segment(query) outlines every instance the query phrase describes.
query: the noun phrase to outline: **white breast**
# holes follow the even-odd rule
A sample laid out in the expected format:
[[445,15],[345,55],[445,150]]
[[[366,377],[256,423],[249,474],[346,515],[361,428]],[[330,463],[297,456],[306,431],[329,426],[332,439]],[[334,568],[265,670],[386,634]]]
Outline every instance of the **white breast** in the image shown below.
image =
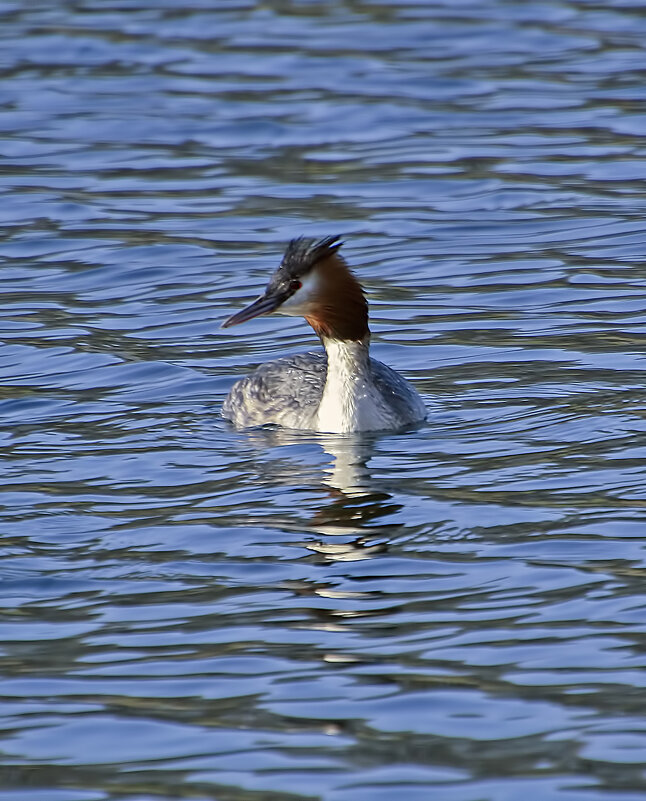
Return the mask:
[[322,432],[341,433],[386,429],[392,426],[392,418],[373,384],[369,369],[368,346],[362,342],[325,340],[328,362],[327,378],[317,415],[317,429]]

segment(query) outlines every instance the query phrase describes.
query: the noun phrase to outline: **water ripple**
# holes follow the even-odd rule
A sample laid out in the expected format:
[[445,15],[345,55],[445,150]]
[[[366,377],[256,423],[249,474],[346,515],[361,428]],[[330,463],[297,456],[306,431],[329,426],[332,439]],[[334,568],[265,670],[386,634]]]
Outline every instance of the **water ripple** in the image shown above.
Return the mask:
[[[545,801],[636,801],[644,796],[644,485],[643,336],[646,324],[643,75],[646,18],[634,4],[409,2],[256,4],[239,2],[88,3],[0,4],[3,187],[0,388],[4,466],[0,510],[0,649],[4,753],[0,801],[203,798],[385,801],[402,792],[412,801],[535,798]],[[325,436],[283,431],[233,432],[218,415],[230,383],[260,361],[316,345],[305,324],[273,317],[221,332],[219,322],[258,291],[292,235],[343,235],[346,253],[370,295],[374,353],[415,381],[429,407],[429,423],[403,435]]]

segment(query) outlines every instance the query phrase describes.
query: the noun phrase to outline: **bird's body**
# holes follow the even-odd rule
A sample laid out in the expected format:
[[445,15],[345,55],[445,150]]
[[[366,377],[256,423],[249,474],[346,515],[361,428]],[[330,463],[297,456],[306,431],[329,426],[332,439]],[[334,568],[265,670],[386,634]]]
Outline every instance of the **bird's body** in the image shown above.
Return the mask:
[[425,419],[426,410],[417,392],[395,371],[369,356],[369,332],[367,322],[367,305],[360,286],[336,251],[341,245],[334,237],[319,241],[299,239],[291,241],[281,265],[272,278],[264,295],[248,307],[226,321],[224,325],[232,325],[271,311],[304,316],[321,338],[326,353],[307,353],[284,357],[260,366],[251,375],[236,382],[223,404],[223,416],[239,428],[275,424],[290,428],[336,433],[400,429]]
[[368,370],[367,410],[350,400],[346,408],[341,404],[327,416],[319,412],[327,376],[327,356],[323,353],[303,353],[284,357],[260,366],[251,374],[235,383],[223,405],[223,416],[239,427],[246,427],[275,424],[290,428],[324,431],[380,430],[403,427],[422,420],[425,415],[423,404],[407,382],[395,371],[376,359],[369,359]]

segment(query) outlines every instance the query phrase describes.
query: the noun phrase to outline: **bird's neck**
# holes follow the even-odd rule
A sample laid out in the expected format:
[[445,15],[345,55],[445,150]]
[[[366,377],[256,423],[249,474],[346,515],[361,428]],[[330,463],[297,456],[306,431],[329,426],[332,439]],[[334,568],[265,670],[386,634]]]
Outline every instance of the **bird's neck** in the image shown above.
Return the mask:
[[341,433],[377,429],[383,427],[377,418],[374,386],[370,370],[369,346],[368,307],[362,288],[341,257],[336,254],[317,265],[315,276],[315,290],[304,315],[322,341],[327,354],[327,376],[317,415],[317,429],[322,432]]
[[327,356],[327,376],[318,412],[318,428],[322,431],[337,433],[365,430],[373,426],[372,378],[370,374],[369,345],[369,333],[361,340],[344,340],[322,337]]
[[336,254],[318,264],[312,276],[312,281],[314,288],[304,310],[303,315],[325,345],[326,341],[360,342],[369,339],[368,316],[368,305],[361,286],[342,258]]

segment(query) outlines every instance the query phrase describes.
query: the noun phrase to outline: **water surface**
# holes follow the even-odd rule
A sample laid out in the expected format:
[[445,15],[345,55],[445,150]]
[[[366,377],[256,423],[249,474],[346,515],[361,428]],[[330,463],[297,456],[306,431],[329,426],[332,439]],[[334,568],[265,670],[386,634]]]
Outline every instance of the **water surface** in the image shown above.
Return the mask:
[[[3,448],[0,585],[1,801],[156,801],[185,798],[231,801],[384,801],[404,796],[411,801],[638,801],[646,789],[645,613],[646,429],[643,394],[646,308],[645,11],[635,3],[389,2],[82,2],[0,3],[0,154],[3,160],[0,406]],[[222,332],[219,322],[259,291],[289,237],[339,234],[371,300],[374,354],[409,377],[430,408],[428,423],[405,434],[330,436],[281,431],[234,432],[218,414],[232,381],[266,359],[317,345],[304,322],[270,317]]]

